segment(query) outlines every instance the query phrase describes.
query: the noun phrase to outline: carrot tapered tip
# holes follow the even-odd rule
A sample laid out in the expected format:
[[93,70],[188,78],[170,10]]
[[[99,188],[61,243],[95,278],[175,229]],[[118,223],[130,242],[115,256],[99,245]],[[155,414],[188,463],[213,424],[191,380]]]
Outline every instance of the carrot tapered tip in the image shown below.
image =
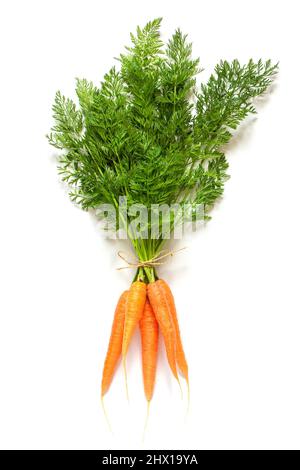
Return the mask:
[[125,383],[126,395],[127,400],[129,403],[129,397],[128,384],[127,375],[126,360],[126,356],[123,356],[122,362],[124,374]]
[[142,443],[144,443],[146,435],[146,433],[148,425],[150,410],[150,402],[152,401],[148,400],[147,401],[147,409],[145,421],[144,428],[143,432]]
[[109,420],[107,412],[105,407],[104,402],[103,396],[101,396],[101,402],[103,413],[105,417],[105,419],[107,423],[109,430],[113,436],[113,432],[110,421]]

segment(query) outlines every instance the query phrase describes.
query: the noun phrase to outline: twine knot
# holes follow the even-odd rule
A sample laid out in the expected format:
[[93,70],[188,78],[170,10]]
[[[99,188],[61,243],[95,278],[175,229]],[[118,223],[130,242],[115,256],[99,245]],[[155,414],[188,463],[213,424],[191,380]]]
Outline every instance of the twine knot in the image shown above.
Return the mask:
[[186,249],[186,247],[175,250],[162,250],[155,256],[147,260],[130,260],[128,253],[122,251],[118,251],[118,255],[126,264],[126,266],[119,267],[117,270],[120,270],[132,268],[138,269],[139,268],[149,267],[150,268],[162,265],[166,262],[166,258],[173,256]]

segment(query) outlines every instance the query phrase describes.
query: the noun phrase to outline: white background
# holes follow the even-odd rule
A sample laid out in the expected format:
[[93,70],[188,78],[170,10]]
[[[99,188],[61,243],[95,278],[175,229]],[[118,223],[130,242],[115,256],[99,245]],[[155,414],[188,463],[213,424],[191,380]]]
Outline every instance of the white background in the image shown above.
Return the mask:
[[[155,1],[18,1],[1,1],[0,14],[1,72],[0,76],[1,162],[1,229],[0,412],[0,447],[8,449],[101,449],[128,448],[193,449],[300,448],[300,423],[299,214],[299,39],[297,1]],[[146,405],[143,393],[138,334],[128,356],[130,404],[126,403],[123,376],[119,370],[105,402],[115,435],[110,434],[100,406],[99,394],[102,365],[107,345],[114,308],[119,295],[130,283],[132,272],[115,270],[121,264],[116,254],[121,244],[104,240],[94,218],[70,204],[57,175],[54,154],[45,137],[52,123],[50,110],[56,89],[74,97],[74,78],[78,76],[99,82],[129,40],[129,32],[156,16],[163,16],[162,35],[166,40],[178,25],[188,34],[205,70],[200,78],[206,79],[219,59],[269,58],[280,63],[280,76],[269,98],[258,104],[259,115],[242,128],[228,149],[231,178],[227,183],[224,198],[214,211],[212,222],[179,244],[189,248],[159,270],[174,289],[191,376],[191,404],[189,414],[185,421],[186,398],[182,402],[176,383],[172,379],[161,347],[156,388],[145,443],[142,438]]]

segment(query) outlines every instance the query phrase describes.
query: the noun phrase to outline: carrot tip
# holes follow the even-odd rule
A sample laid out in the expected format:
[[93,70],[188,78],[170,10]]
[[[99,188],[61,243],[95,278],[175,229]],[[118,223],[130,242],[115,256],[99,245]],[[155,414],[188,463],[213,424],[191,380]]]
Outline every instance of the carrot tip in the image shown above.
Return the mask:
[[180,389],[181,399],[182,401],[183,399],[183,392],[181,384],[179,379],[177,375],[176,379],[178,383]]
[[114,435],[110,422],[108,416],[107,412],[105,408],[104,402],[103,395],[101,395],[101,402],[102,408],[105,418],[106,421],[110,432],[111,432],[112,435]]
[[189,413],[190,401],[190,386],[188,381],[187,380],[188,395],[188,401],[187,410],[187,414]]
[[125,381],[126,397],[128,402],[129,402],[129,398],[128,383],[127,377],[126,360],[126,356],[123,356],[122,362],[124,374]]
[[144,443],[146,435],[146,432],[148,424],[149,419],[150,407],[150,400],[147,400],[147,409],[145,422],[144,427],[142,441],[142,443]]
[[186,424],[188,420],[189,416],[190,408],[190,393],[188,389],[188,401],[185,413],[184,419],[184,423]]

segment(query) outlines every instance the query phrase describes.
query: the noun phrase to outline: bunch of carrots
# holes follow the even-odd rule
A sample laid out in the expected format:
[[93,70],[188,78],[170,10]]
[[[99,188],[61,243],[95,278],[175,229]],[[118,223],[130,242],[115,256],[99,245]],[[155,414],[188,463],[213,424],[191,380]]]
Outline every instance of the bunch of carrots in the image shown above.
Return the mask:
[[123,292],[118,302],[114,316],[109,344],[103,370],[101,392],[102,399],[107,392],[112,381],[116,367],[121,356],[124,369],[126,376],[126,358],[132,337],[137,327],[139,327],[141,336],[143,377],[145,395],[149,404],[152,399],[155,383],[157,360],[159,329],[162,335],[170,368],[175,378],[179,383],[178,368],[188,383],[188,367],[182,344],[176,309],[173,295],[169,286],[164,280],[159,279],[147,284],[141,280],[137,280],[132,283],[130,289]]
[[[157,276],[154,266],[161,264],[163,247],[170,239],[179,225],[210,219],[210,212],[223,193],[228,174],[228,164],[224,150],[238,126],[246,117],[256,112],[253,102],[255,98],[265,93],[275,77],[279,66],[268,60],[249,61],[243,65],[236,59],[231,62],[220,60],[207,82],[197,87],[196,77],[201,70],[199,59],[192,58],[192,46],[178,28],[166,44],[160,38],[161,18],[155,18],[131,35],[131,45],[120,55],[117,68],[113,66],[98,86],[85,79],[78,79],[76,83],[77,104],[57,91],[53,106],[54,125],[48,137],[50,144],[59,150],[59,172],[64,182],[69,186],[71,200],[85,210],[98,210],[101,214],[112,208],[115,215],[107,218],[108,229],[115,234],[124,231],[133,248],[139,268],[130,288],[122,294],[116,308],[102,379],[102,397],[107,393],[120,357],[126,374],[126,358],[134,332],[139,326],[141,334],[143,375],[145,394],[149,404],[153,395],[156,371],[159,329],[163,338],[169,365],[176,381],[180,370],[188,385],[188,367],[181,340],[174,299],[168,284]],[[139,223],[137,205],[146,210],[147,219]],[[152,213],[160,215],[152,221]]]

